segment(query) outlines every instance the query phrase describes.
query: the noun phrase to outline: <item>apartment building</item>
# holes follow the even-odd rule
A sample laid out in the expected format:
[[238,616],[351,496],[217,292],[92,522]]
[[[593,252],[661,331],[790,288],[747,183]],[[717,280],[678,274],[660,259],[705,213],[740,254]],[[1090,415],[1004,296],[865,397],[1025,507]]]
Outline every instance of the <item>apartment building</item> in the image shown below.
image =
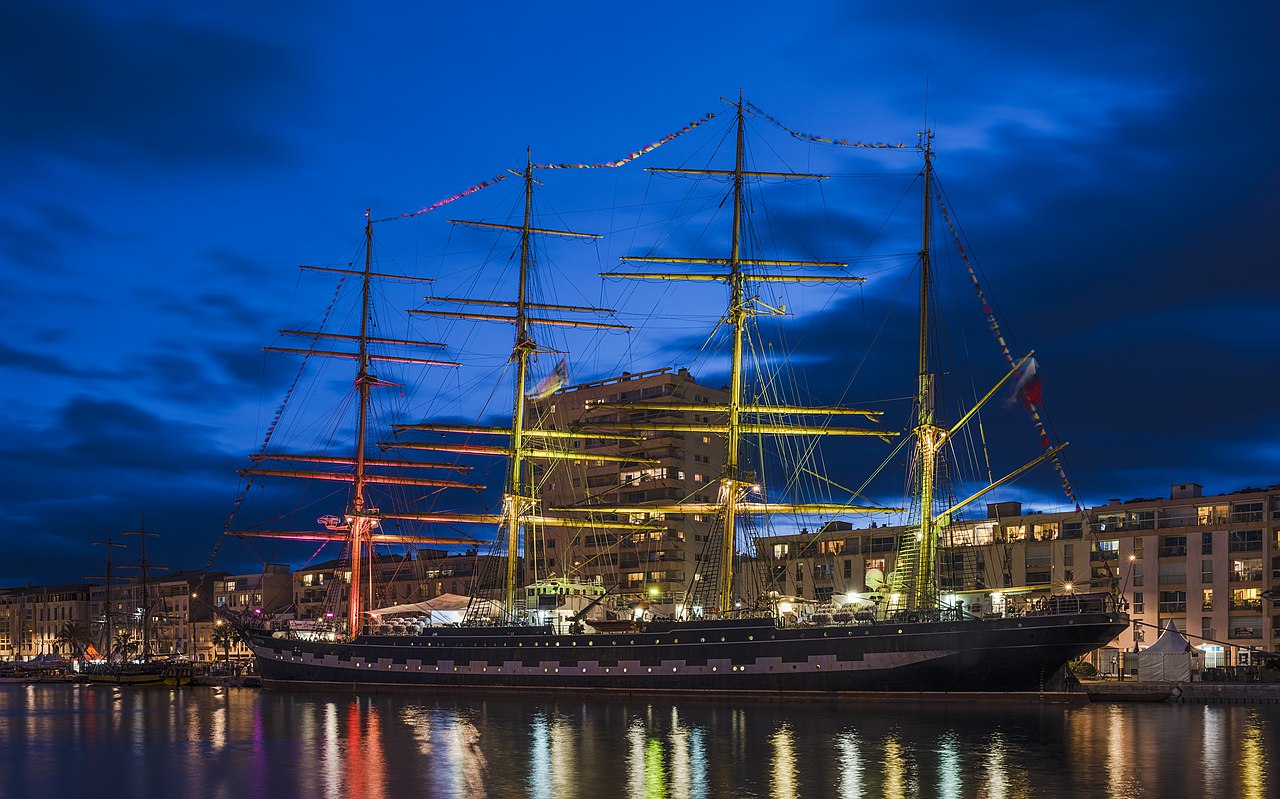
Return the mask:
[[[1134,623],[1113,645],[1130,652],[1152,643],[1170,619],[1203,651],[1207,666],[1247,663],[1251,650],[1280,651],[1280,485],[1206,497],[1198,483],[1174,484],[1168,498],[1115,499],[1083,512],[1048,513],[1024,512],[1019,502],[990,503],[986,519],[957,522],[944,531],[938,559],[941,590],[955,592],[950,599],[1000,612],[1053,593],[1116,589],[1126,602]],[[894,552],[902,527],[855,528],[837,521],[818,531],[762,539],[748,567],[763,565],[772,591],[824,601],[869,591],[865,577],[871,568],[888,575],[894,567]]]
[[[715,502],[724,463],[724,441],[714,434],[688,431],[648,431],[625,437],[618,429],[630,422],[690,424],[713,421],[713,412],[663,410],[660,405],[726,404],[727,392],[699,384],[687,370],[658,369],[567,386],[548,398],[531,404],[531,415],[541,427],[590,433],[595,425],[600,437],[563,442],[575,459],[539,462],[533,471],[537,495],[545,508],[598,505],[669,505],[681,501]],[[533,577],[559,576],[596,582],[624,598],[630,596],[660,597],[668,602],[681,602],[695,563],[706,542],[713,518],[709,515],[656,511],[599,515],[600,526],[548,527],[540,531],[525,551],[531,558]],[[611,520],[632,523],[659,522],[662,530],[628,532],[606,527]],[[651,407],[629,409],[620,405],[635,402]]]
[[90,614],[88,584],[60,584],[54,585],[7,589],[0,591],[0,660],[26,660],[40,655],[53,654],[70,654],[71,649],[60,634],[69,623],[87,625]]

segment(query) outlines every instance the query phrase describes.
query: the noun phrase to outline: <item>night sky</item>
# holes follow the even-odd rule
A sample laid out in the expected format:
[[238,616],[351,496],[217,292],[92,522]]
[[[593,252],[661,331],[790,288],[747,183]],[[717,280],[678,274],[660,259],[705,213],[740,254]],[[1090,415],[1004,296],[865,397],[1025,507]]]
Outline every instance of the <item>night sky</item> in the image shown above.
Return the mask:
[[[607,212],[573,215],[607,194],[658,184],[640,171],[714,149],[731,117],[721,97],[745,97],[796,130],[832,137],[913,144],[925,123],[936,132],[939,177],[1012,337],[1038,354],[1051,428],[1069,447],[1070,471],[1083,502],[1166,496],[1171,482],[1202,482],[1208,495],[1280,482],[1280,303],[1275,237],[1280,210],[1280,8],[1273,1],[1223,4],[1082,2],[1052,9],[1026,4],[775,2],[648,4],[560,3],[533,11],[528,3],[442,4],[219,4],[207,10],[147,1],[108,7],[98,3],[27,4],[10,12],[0,35],[3,181],[0,250],[6,284],[0,507],[5,517],[0,586],[72,580],[101,571],[101,549],[87,542],[145,524],[164,533],[153,558],[176,568],[203,567],[236,499],[245,454],[257,446],[293,368],[261,353],[280,328],[309,320],[333,286],[299,276],[298,263],[347,263],[356,257],[366,207],[378,218],[414,211],[525,162],[598,162],[616,159],[712,112],[717,118],[623,169],[564,176],[562,186],[598,182],[556,202],[563,225],[620,231]],[[384,245],[402,271],[446,271],[437,255],[497,245],[446,229],[445,217],[504,219],[519,188],[513,179],[388,230]],[[867,262],[868,287],[848,302],[798,301],[790,331],[827,347],[806,378],[820,396],[845,383],[826,367],[834,340],[878,326],[877,311],[852,324],[852,314],[898,293],[907,275]],[[752,130],[772,136],[789,167],[892,172],[881,194],[907,188],[919,161],[908,152],[867,167],[866,155],[800,144],[757,116]],[[571,380],[685,363],[687,341],[674,334],[578,363]],[[629,228],[617,243],[590,246],[589,277],[653,242]],[[857,254],[856,235],[880,224],[870,211],[825,209],[848,222],[824,256]],[[994,343],[978,334],[966,343],[1000,376]],[[911,392],[858,382],[849,401]],[[804,219],[808,206],[779,200],[778,218]],[[594,284],[573,302],[618,299]],[[231,552],[230,563],[295,554]],[[910,331],[886,344],[910,358]],[[700,242],[675,236],[667,255]],[[1028,488],[1022,499],[1048,498],[1054,491]]]

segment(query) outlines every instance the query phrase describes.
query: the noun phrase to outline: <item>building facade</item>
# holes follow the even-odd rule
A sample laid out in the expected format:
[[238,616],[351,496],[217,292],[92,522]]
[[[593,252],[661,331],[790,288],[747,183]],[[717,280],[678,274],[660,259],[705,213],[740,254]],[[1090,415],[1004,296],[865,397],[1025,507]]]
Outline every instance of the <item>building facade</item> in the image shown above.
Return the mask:
[[[698,384],[688,371],[661,369],[568,386],[546,399],[532,404],[532,415],[543,428],[590,433],[596,425],[600,436],[562,442],[574,459],[538,462],[534,470],[535,493],[545,508],[600,505],[669,505],[682,501],[714,502],[724,463],[723,439],[711,433],[680,431],[654,431],[623,438],[617,428],[629,422],[690,423],[711,422],[713,412],[663,410],[660,405],[726,404],[727,392]],[[547,527],[535,535],[525,551],[534,579],[556,576],[599,583],[620,599],[643,596],[679,604],[714,520],[710,515],[636,511],[628,514],[600,514],[600,526]],[[657,523],[662,529],[639,532],[607,528],[608,522]],[[621,405],[641,402],[647,407],[630,409]]]
[[[986,519],[957,522],[944,531],[939,556],[941,588],[950,598],[987,611],[1004,612],[1053,593],[1115,590],[1122,596],[1134,623],[1112,646],[1117,650],[1135,651],[1153,642],[1170,619],[1203,652],[1206,666],[1249,663],[1251,650],[1280,651],[1280,486],[1206,497],[1198,484],[1174,484],[1168,499],[1113,500],[1082,512],[1024,513],[1019,503],[991,503]],[[818,532],[763,538],[747,566],[771,575],[768,588],[781,594],[828,602],[870,592],[866,577],[873,569],[886,576],[894,569],[894,553],[903,527],[853,528],[837,521]]]

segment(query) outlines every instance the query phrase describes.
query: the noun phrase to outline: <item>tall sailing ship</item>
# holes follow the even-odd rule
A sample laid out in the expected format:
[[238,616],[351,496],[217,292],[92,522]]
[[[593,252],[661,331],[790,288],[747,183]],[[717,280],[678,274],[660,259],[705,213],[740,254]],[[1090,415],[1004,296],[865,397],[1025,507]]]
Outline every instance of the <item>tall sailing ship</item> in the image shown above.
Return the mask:
[[[314,267],[359,284],[359,332],[281,331],[310,339],[310,345],[284,351],[354,360],[354,442],[346,452],[290,453],[266,445],[243,473],[252,481],[285,478],[338,482],[345,488],[340,515],[329,512],[313,530],[228,529],[242,539],[277,537],[339,543],[345,552],[345,608],[317,622],[232,618],[250,645],[266,688],[368,691],[499,688],[719,692],[945,692],[1044,691],[1070,660],[1110,642],[1129,624],[1109,592],[1063,594],[1014,613],[942,594],[937,560],[939,542],[967,507],[1041,462],[1056,458],[1059,447],[958,501],[946,484],[951,442],[993,396],[1028,373],[1029,358],[1011,359],[1006,375],[951,425],[938,409],[936,350],[932,340],[933,149],[930,134],[921,135],[923,207],[919,273],[918,359],[912,421],[901,431],[848,425],[848,419],[877,424],[882,411],[838,405],[802,406],[776,393],[777,378],[752,371],[758,367],[786,370],[788,357],[751,357],[755,317],[786,314],[757,289],[787,284],[833,289],[861,281],[840,262],[764,257],[750,236],[748,185],[762,181],[819,181],[825,176],[747,167],[747,119],[765,114],[740,98],[730,106],[733,167],[652,169],[653,174],[717,180],[727,184],[728,250],[716,257],[647,255],[622,258],[630,266],[601,273],[607,280],[715,283],[727,285],[727,305],[716,326],[727,343],[727,387],[694,399],[680,388],[651,397],[595,401],[591,412],[566,423],[555,411],[557,399],[566,397],[564,360],[536,387],[531,371],[538,357],[565,354],[544,341],[542,331],[565,328],[584,333],[624,330],[610,309],[534,301],[540,241],[598,236],[535,224],[536,169],[532,159],[510,175],[523,182],[522,206],[510,223],[452,220],[469,228],[518,237],[518,268],[510,297],[429,297],[429,308],[410,312],[442,320],[510,323],[516,333],[508,358],[514,375],[508,421],[501,425],[401,420],[385,431],[373,431],[371,393],[399,384],[374,374],[382,362],[447,368],[459,365],[403,352],[441,344],[375,335],[373,296],[379,279],[413,280],[374,270],[374,219],[365,223],[363,267]],[[786,611],[792,599],[747,576],[744,535],[780,519],[879,514],[908,514],[891,572],[868,573],[861,604],[798,617]],[[634,597],[621,607],[619,588],[575,574],[567,557],[558,576],[535,567],[546,559],[547,531],[572,530],[595,541],[666,535],[673,518],[699,519],[706,536],[677,596]],[[909,498],[902,509],[860,500],[858,491],[823,501],[769,499],[770,452],[814,453],[814,442],[837,436],[896,441],[910,452]],[[494,529],[492,561],[502,564],[490,581],[474,576],[465,613],[457,623],[428,625],[421,620],[431,603],[378,603],[373,581],[376,545],[479,547],[483,534],[431,532]],[[723,442],[723,466],[704,494],[626,503],[626,492],[584,493],[578,500],[554,507],[539,488],[580,463],[639,475],[659,465],[638,449],[641,442],[688,435]],[[469,479],[468,458],[499,457],[506,464],[501,499],[491,514],[443,510],[437,492],[484,488]],[[434,507],[388,507],[386,489],[408,489]],[[353,345],[345,351],[321,350],[321,341]],[[424,461],[421,453],[453,454],[454,460]],[[602,166],[617,168],[658,145]],[[411,620],[384,624],[388,609]],[[771,448],[752,446],[765,439],[791,443]]]

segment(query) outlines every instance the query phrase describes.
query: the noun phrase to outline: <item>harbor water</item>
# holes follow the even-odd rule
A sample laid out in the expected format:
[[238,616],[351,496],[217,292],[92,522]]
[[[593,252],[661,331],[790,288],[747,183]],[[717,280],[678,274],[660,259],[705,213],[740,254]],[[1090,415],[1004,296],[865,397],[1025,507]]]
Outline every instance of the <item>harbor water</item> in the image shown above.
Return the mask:
[[105,795],[139,797],[386,799],[414,797],[525,797],[540,799],[672,797],[1211,797],[1261,799],[1280,796],[1280,707],[1273,705],[1100,704],[1069,706],[1033,703],[919,704],[841,701],[704,701],[527,696],[335,696],[205,687],[174,689],[37,684],[0,686],[0,797]]

